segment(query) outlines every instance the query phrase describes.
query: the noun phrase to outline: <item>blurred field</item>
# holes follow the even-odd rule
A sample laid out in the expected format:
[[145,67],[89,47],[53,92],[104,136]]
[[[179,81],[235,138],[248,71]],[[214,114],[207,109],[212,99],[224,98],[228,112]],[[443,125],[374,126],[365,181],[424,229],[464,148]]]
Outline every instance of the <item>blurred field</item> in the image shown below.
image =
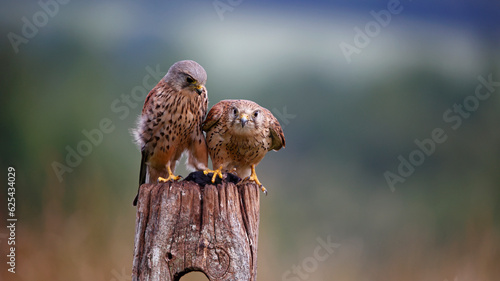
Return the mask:
[[[439,281],[500,280],[500,85],[500,28],[498,4],[492,1],[432,2],[400,2],[403,7],[349,62],[338,46],[343,42],[354,44],[355,27],[363,28],[374,19],[370,12],[386,9],[388,3],[336,2],[319,1],[305,4],[282,2],[244,1],[220,17],[211,1],[134,3],[114,1],[64,4],[16,53],[7,36],[11,32],[22,34],[23,16],[29,20],[42,9],[37,2],[2,2],[0,31],[4,36],[0,50],[2,65],[0,104],[0,167],[6,176],[8,166],[16,167],[16,259],[16,275],[7,272],[7,229],[0,230],[0,280],[130,280],[136,212],[131,203],[137,190],[140,154],[129,133],[145,101],[138,93],[151,68],[164,74],[175,60],[196,59],[207,71],[210,106],[224,98],[249,98],[273,111],[284,128],[288,147],[282,151],[269,153],[256,170],[270,195],[261,198],[261,220],[259,242],[259,280],[422,280]],[[418,148],[414,141],[428,139],[436,128],[441,128],[447,136],[404,181],[396,183],[392,192],[383,175],[388,171],[397,174],[400,155],[406,159]],[[105,119],[111,128],[60,180],[54,171],[54,162],[67,165],[68,151],[77,150],[83,141],[90,141],[82,131],[95,131]],[[313,260],[318,239],[328,240],[341,245],[323,261]],[[492,78],[491,94],[470,110],[478,85],[483,85],[477,77]],[[452,109],[453,123],[442,116]],[[6,210],[1,203],[0,217],[5,222]],[[189,173],[181,166],[176,172],[184,176]],[[0,201],[6,202],[6,192],[1,192]],[[464,114],[454,112],[461,103]]]

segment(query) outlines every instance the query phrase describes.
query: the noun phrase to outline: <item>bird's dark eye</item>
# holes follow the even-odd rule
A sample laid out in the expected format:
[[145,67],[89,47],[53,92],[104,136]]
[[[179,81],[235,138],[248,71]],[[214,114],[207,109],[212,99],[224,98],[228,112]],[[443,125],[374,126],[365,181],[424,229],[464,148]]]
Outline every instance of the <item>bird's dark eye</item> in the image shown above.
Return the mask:
[[236,115],[238,114],[238,109],[237,108],[233,108],[233,114]]
[[259,111],[255,111],[253,115],[255,119],[256,118],[257,118],[259,114]]
[[186,78],[186,82],[190,83],[191,84],[195,82],[195,81],[191,76],[187,76]]

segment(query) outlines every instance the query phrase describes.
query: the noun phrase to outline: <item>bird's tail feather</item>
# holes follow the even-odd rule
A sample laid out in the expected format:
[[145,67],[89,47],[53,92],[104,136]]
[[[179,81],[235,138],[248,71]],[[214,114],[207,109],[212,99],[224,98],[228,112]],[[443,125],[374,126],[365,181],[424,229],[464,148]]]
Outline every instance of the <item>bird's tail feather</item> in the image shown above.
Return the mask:
[[142,151],[141,163],[140,167],[139,186],[137,194],[133,202],[133,206],[136,206],[137,204],[140,186],[145,183],[146,183],[147,179],[147,174],[146,155],[144,148]]

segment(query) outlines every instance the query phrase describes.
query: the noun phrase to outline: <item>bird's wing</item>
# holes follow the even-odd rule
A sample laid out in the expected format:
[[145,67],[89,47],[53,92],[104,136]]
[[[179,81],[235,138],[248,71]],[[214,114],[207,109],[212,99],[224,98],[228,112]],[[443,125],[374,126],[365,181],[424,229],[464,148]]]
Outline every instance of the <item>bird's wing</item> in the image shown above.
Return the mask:
[[268,150],[278,150],[285,147],[285,143],[286,145],[284,134],[281,126],[278,121],[270,111],[266,109],[266,114],[268,115],[269,119],[269,126],[271,134],[272,142],[271,146]]
[[137,204],[140,187],[142,184],[146,183],[147,171],[147,164],[146,166],[147,158],[147,152],[146,154],[145,149],[144,146],[141,150],[141,154],[142,154],[141,158],[140,171],[139,182],[139,186],[137,194],[133,202],[133,206],[136,206]]
[[151,107],[154,102],[155,97],[160,89],[162,88],[160,87],[167,83],[160,81],[154,88],[150,90],[150,91],[146,97],[143,107],[142,112],[143,115],[147,113],[147,109]]
[[222,116],[226,107],[230,104],[229,103],[228,101],[223,100],[214,105],[210,110],[204,122],[203,123],[203,128],[202,126],[203,131],[207,131],[217,123]]

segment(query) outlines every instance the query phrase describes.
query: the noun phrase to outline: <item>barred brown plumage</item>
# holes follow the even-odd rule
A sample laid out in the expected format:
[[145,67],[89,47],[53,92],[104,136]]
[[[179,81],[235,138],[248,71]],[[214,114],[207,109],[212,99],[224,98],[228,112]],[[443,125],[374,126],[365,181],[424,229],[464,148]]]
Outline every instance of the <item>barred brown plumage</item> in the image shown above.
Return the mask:
[[260,106],[254,102],[246,100],[223,100],[213,106],[209,112],[207,117],[203,124],[203,130],[206,131],[206,135],[209,153],[212,160],[214,170],[206,170],[205,174],[213,172],[212,182],[215,181],[216,176],[222,177],[222,172],[228,172],[233,173],[242,178],[246,177],[261,186],[262,191],[266,193],[266,190],[259,181],[255,172],[255,168],[269,150],[278,150],[285,146],[285,138],[281,127],[278,121],[269,110]]
[[[194,61],[184,60],[176,63],[171,66],[167,73],[151,91],[146,98],[142,112],[139,118],[137,127],[133,132],[136,140],[140,147],[142,155],[140,173],[139,186],[144,183],[152,183],[158,181],[178,180],[180,177],[174,175],[175,167],[183,152],[188,152],[187,165],[197,170],[206,169],[208,164],[208,155],[206,142],[201,128],[203,120],[206,114],[208,105],[207,91],[205,87],[207,76],[203,67]],[[133,206],[137,204],[137,195]]]

